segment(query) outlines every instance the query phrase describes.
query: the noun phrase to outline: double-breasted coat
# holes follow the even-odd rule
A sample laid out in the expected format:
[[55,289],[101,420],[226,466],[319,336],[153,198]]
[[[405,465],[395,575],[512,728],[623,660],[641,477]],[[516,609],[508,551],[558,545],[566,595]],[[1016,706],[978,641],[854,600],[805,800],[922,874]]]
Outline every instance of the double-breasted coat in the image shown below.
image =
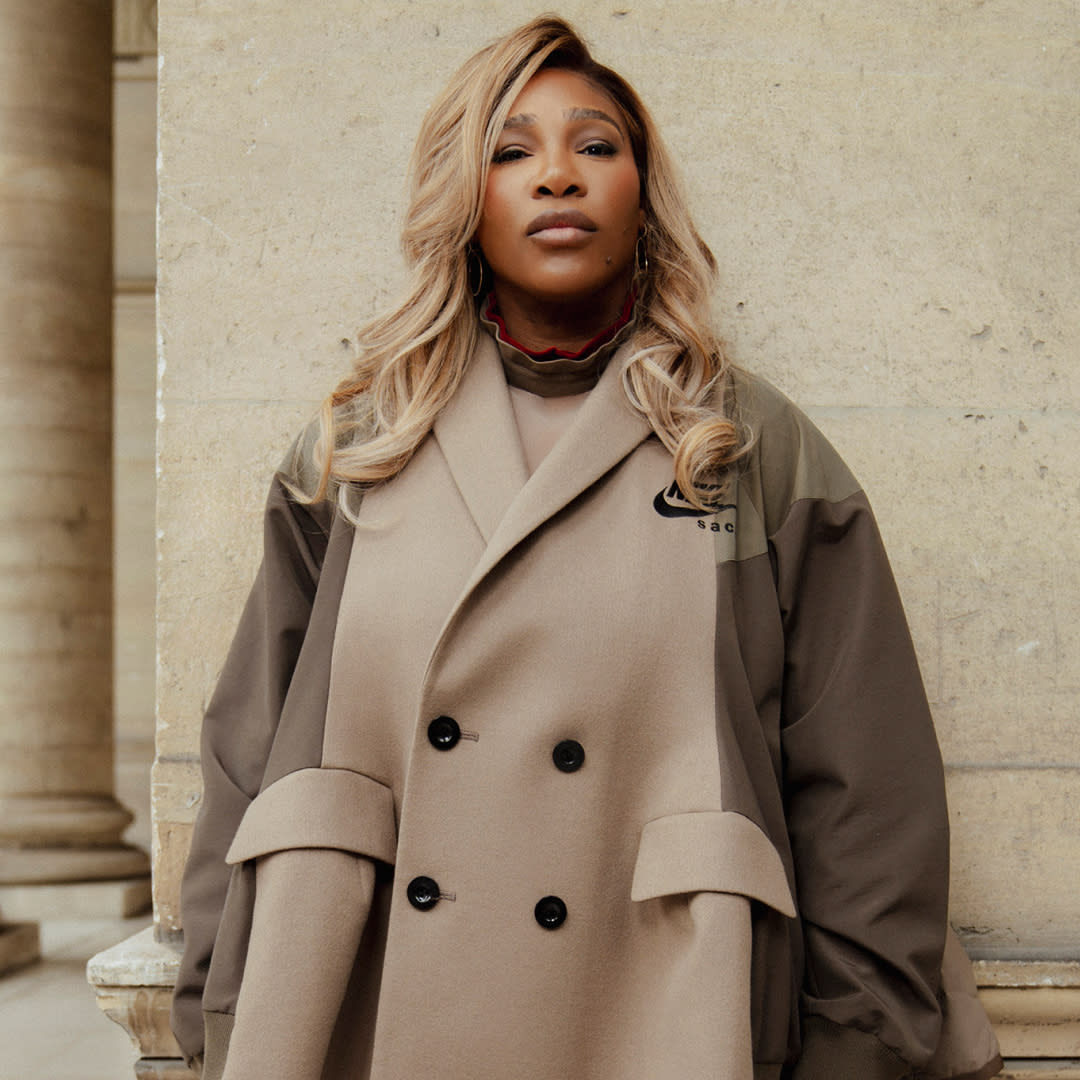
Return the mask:
[[274,480],[266,513],[264,561],[205,722],[201,753],[206,787],[182,894],[186,947],[172,1021],[182,1047],[214,1077],[491,1080],[775,1080],[779,1077],[890,1080],[926,1064],[942,1044],[942,1012],[966,1020],[963,1038],[947,1040],[928,1076],[992,1076],[997,1050],[968,983],[950,1009],[939,982],[947,927],[947,824],[940,757],[904,616],[868,503],[850,472],[809,420],[768,384],[737,373],[725,391],[749,422],[756,440],[714,513],[697,512],[674,487],[671,456],[627,401],[620,382],[626,347],[614,357],[569,429],[531,477],[527,474],[496,346],[484,333],[462,384],[405,470],[362,496],[355,526],[330,501],[303,506],[287,489],[306,482],[307,452]]

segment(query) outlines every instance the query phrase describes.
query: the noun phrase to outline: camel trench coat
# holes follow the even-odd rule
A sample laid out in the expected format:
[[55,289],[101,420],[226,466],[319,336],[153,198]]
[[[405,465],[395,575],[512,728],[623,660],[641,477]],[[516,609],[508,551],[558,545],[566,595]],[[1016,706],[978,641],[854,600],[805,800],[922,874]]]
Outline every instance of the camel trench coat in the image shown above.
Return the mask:
[[[363,495],[355,528],[329,503],[301,506],[283,484],[304,482],[305,459],[275,480],[267,508],[264,563],[203,727],[204,797],[182,894],[186,948],[172,1019],[181,1046],[211,1077],[376,1080],[432,1075],[451,1080],[815,1080],[893,1080],[926,1063],[941,1044],[948,851],[941,760],[900,603],[866,498],[835,452],[805,417],[766,383],[737,374],[726,389],[753,426],[757,441],[715,513],[696,512],[674,487],[671,456],[627,403],[620,382],[625,347],[613,359],[571,427],[532,476],[528,477],[495,344],[484,334],[462,385],[409,465],[394,480]],[[983,1032],[931,1076],[990,1076],[997,1049]]]

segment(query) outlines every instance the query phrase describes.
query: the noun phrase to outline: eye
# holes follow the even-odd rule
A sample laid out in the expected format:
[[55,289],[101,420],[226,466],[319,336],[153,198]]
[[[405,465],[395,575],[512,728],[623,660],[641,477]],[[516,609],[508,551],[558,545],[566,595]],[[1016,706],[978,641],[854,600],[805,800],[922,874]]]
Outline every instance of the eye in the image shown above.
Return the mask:
[[596,140],[590,142],[584,146],[580,152],[588,156],[600,156],[607,157],[614,156],[617,152],[616,148],[610,143],[602,140]]
[[496,151],[492,159],[492,164],[501,164],[523,159],[527,156],[526,152],[521,148],[516,146],[511,146]]

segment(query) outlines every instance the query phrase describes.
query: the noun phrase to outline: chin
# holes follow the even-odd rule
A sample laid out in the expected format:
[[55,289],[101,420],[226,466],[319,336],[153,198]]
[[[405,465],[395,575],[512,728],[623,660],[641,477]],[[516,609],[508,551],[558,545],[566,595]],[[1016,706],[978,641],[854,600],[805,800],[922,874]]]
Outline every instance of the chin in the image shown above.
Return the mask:
[[520,287],[522,292],[536,300],[549,303],[558,302],[573,305],[585,304],[592,300],[600,301],[623,298],[630,289],[631,275],[620,275],[589,278],[554,276],[536,279]]

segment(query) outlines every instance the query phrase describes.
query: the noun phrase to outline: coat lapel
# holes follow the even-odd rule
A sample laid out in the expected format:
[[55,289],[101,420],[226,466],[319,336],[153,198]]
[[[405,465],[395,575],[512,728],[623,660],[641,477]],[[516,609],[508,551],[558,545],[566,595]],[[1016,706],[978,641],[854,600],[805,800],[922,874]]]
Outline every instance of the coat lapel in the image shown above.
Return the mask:
[[[523,482],[527,473],[497,350],[491,338],[484,335],[472,368],[484,371],[467,380],[451,405],[456,408],[435,431],[457,483],[471,510],[483,530],[488,545],[468,582],[456,609],[481,579],[521,541],[611,470],[652,432],[648,422],[629,405],[622,387],[621,373],[631,350],[627,343],[614,356],[572,424],[532,476]],[[481,434],[481,425],[493,421],[498,410],[499,433]],[[499,394],[490,383],[497,381]],[[517,485],[506,499],[511,484]],[[513,457],[512,479],[509,463]]]
[[527,482],[528,473],[496,344],[487,332],[480,332],[476,351],[457,391],[436,419],[434,432],[461,495],[485,542],[489,543],[512,502]]

